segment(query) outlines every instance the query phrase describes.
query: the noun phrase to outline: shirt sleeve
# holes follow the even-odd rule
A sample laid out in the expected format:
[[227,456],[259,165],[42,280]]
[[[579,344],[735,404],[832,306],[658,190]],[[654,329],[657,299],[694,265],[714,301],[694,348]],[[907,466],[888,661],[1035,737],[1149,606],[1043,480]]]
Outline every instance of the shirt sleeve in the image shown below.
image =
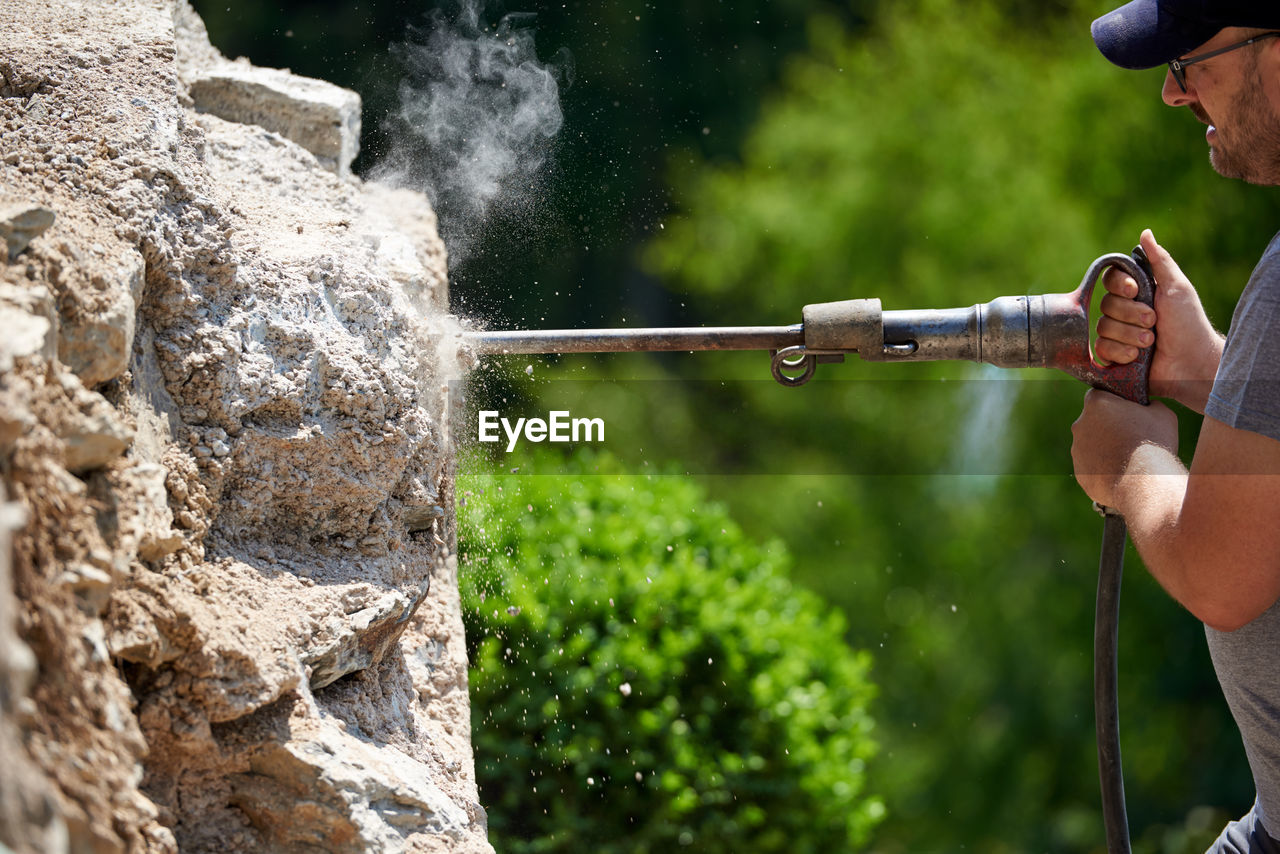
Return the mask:
[[1210,416],[1234,428],[1247,430],[1280,440],[1280,235],[1272,243],[1255,269],[1235,311],[1228,334],[1224,352],[1205,411]]

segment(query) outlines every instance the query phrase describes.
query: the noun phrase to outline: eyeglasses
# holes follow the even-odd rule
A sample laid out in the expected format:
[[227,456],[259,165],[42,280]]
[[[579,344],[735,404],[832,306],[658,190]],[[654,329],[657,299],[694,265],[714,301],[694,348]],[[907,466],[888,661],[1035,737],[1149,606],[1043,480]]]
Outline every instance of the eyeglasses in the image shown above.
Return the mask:
[[1266,38],[1280,36],[1280,32],[1268,32],[1228,46],[1184,59],[1174,59],[1167,64],[1173,76],[1183,93],[1187,92],[1185,72],[1185,67],[1252,44]]

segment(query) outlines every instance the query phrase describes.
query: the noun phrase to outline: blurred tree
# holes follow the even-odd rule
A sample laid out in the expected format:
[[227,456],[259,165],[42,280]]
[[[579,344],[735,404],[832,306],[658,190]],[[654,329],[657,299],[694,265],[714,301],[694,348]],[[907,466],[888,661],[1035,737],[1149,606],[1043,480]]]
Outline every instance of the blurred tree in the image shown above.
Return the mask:
[[[870,33],[851,34],[821,15],[811,22],[811,52],[788,65],[782,88],[764,107],[736,162],[673,157],[673,185],[686,213],[670,219],[647,257],[656,276],[719,323],[793,322],[802,304],[855,296],[882,296],[887,308],[962,306],[1001,295],[1070,290],[1092,256],[1133,245],[1141,226],[1152,225],[1201,285],[1220,324],[1279,218],[1274,195],[1217,178],[1207,167],[1194,119],[1159,103],[1159,76],[1119,72],[1100,59],[1087,36],[1087,21],[1108,7],[1082,3],[1036,27],[1011,28],[1002,4],[919,1],[886,6]],[[722,471],[790,471],[764,489],[745,489],[737,477],[718,490],[748,524],[790,533],[801,578],[851,614],[851,639],[876,651],[886,749],[875,771],[891,813],[876,842],[881,851],[1077,851],[1100,844],[1089,691],[1089,647],[1097,523],[1069,476],[1068,427],[1081,394],[1070,382],[992,380],[993,373],[957,366],[847,364],[799,392],[741,383],[722,408],[740,410],[733,418],[707,417],[706,393],[691,394],[698,432],[666,432],[640,410],[634,437],[650,456],[722,461]],[[1148,851],[1197,804],[1240,813],[1252,799],[1250,778],[1205,655],[1200,626],[1170,603],[1143,572],[1131,572],[1125,603],[1124,728],[1132,821]],[[690,359],[678,369],[710,381],[741,375],[743,356]],[[853,472],[859,477],[821,478],[822,471]],[[667,401],[660,419],[680,422]]]

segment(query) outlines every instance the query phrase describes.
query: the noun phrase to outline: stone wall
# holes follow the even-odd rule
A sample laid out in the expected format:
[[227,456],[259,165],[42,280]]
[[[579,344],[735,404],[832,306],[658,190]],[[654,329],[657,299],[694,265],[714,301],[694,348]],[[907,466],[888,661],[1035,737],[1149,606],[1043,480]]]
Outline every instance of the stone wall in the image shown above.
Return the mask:
[[220,57],[186,0],[0,0],[0,533],[0,843],[15,851],[489,851],[471,760],[465,655],[452,549],[452,489],[445,395],[453,331],[447,319],[444,252],[428,202],[421,195],[362,182],[348,173],[359,130],[359,96],[334,86]]

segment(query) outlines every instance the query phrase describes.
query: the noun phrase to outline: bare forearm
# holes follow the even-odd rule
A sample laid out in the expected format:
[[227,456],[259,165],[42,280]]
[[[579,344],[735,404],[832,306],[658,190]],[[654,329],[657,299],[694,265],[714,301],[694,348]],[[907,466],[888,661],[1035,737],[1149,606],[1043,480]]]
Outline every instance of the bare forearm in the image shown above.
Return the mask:
[[1115,484],[1115,507],[1124,515],[1130,536],[1149,570],[1171,596],[1195,613],[1194,579],[1190,577],[1183,560],[1185,556],[1179,546],[1183,506],[1187,491],[1188,472],[1179,459],[1166,448],[1145,444],[1134,452],[1124,473]]
[[1207,415],[1203,421],[1190,472],[1179,461],[1177,417],[1159,400],[1145,407],[1105,392],[1089,390],[1080,416],[1072,426],[1072,455],[1077,481],[1094,500],[1117,509],[1127,520],[1130,533],[1150,572],[1174,598],[1210,627],[1230,632],[1249,623],[1280,599],[1280,439],[1233,427]]
[[1124,515],[1132,539],[1148,569],[1167,592],[1205,624],[1223,631],[1232,631],[1255,618],[1275,597],[1263,592],[1269,585],[1258,580],[1259,563],[1249,545],[1249,535],[1206,509],[1204,479],[1221,480],[1223,475],[1192,475],[1169,449],[1145,444],[1135,451],[1115,490],[1116,506]]
[[1238,576],[1247,563],[1238,559],[1232,532],[1210,523],[1188,498],[1193,479],[1177,457],[1164,448],[1146,444],[1133,453],[1129,466],[1116,487],[1117,507],[1124,514],[1131,537],[1148,570],[1172,597],[1205,624],[1223,631],[1233,631],[1260,614],[1256,598],[1248,593],[1251,586]]

